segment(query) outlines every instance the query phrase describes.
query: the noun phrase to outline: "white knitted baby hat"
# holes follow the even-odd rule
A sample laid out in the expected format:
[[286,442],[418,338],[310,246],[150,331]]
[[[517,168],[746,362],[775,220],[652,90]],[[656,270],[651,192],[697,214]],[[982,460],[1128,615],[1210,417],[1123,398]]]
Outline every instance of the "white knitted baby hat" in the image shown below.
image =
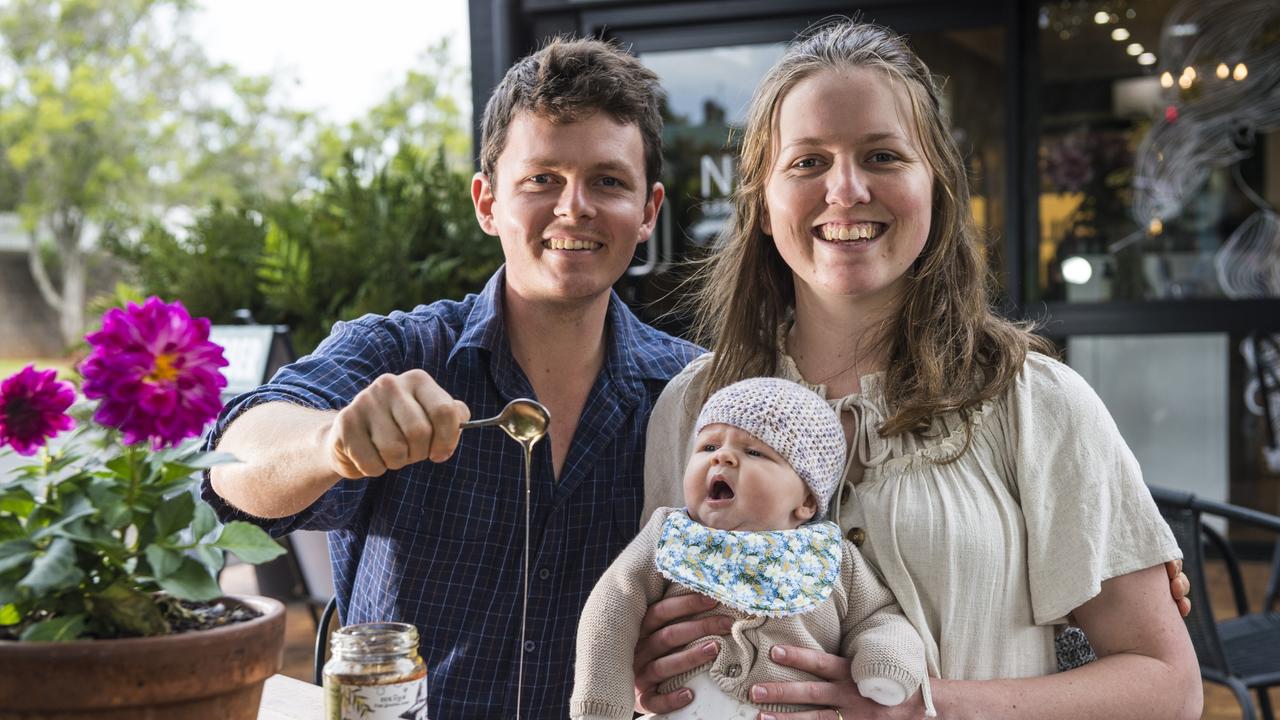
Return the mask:
[[747,431],[771,447],[786,460],[819,500],[815,521],[825,517],[830,500],[841,478],[846,457],[846,442],[838,416],[825,400],[812,391],[794,382],[775,378],[752,378],[732,384],[714,393],[705,404],[696,421],[695,434],[710,424],[723,423]]

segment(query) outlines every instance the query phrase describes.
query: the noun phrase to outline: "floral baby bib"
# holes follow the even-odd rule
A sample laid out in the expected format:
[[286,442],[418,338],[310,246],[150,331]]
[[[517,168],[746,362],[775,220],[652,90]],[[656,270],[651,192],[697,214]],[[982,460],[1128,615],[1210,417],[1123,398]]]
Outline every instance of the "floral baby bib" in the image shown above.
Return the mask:
[[656,565],[664,577],[748,614],[777,617],[800,614],[812,610],[828,598],[839,576],[842,542],[839,528],[832,522],[816,523],[792,530],[751,532],[716,530],[696,523],[682,510],[670,513],[664,521],[655,557]]

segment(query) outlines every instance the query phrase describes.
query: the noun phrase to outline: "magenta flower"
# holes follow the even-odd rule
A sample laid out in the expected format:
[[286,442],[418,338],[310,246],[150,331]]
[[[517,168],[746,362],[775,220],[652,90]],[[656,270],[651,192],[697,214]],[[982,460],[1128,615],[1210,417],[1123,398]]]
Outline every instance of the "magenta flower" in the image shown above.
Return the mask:
[[47,439],[73,427],[73,420],[66,412],[76,399],[72,384],[56,380],[56,370],[36,371],[33,365],[29,365],[0,384],[0,446],[9,445],[21,455],[34,455]]
[[93,420],[122,431],[125,444],[133,444],[148,438],[156,448],[176,445],[186,438],[201,434],[206,423],[216,417],[221,409],[220,392],[227,383],[219,369],[228,364],[220,346],[209,341],[209,320],[191,317],[179,301],[169,304],[153,296],[140,307],[131,302],[126,309],[112,309],[104,315],[102,329],[85,337],[93,351],[81,365],[85,396],[101,400]]

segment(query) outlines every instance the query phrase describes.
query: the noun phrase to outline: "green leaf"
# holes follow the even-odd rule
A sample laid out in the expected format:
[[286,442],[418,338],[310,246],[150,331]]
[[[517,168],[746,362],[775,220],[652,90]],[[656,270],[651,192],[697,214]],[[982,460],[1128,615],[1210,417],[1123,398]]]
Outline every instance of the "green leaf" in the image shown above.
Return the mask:
[[164,538],[187,526],[192,522],[194,515],[195,501],[190,493],[184,492],[171,498],[164,500],[156,510],[153,519],[157,538]]
[[82,613],[68,616],[59,617],[33,624],[20,634],[20,640],[25,641],[68,642],[76,639],[84,629],[85,623],[85,617]]
[[168,631],[169,627],[151,595],[128,586],[120,581],[102,590],[95,599],[94,606],[95,613],[116,627],[125,630],[130,634],[147,636],[161,634]]
[[74,544],[70,540],[63,538],[55,538],[46,551],[35,559],[29,572],[18,584],[20,588],[25,588],[36,596],[44,596],[55,591],[73,588],[83,579],[84,574],[76,565]]
[[146,547],[144,553],[153,574],[157,581],[171,575],[179,569],[184,558],[183,553],[153,544]]
[[124,556],[128,551],[123,542],[110,529],[94,524],[79,522],[54,532],[54,537],[63,537],[73,541],[83,546],[90,546],[97,551],[101,560],[120,558]]
[[157,482],[158,487],[167,488],[186,481],[193,475],[198,472],[198,469],[177,463],[165,463],[161,474]]
[[258,564],[274,558],[284,553],[285,549],[260,528],[245,521],[233,521],[225,526],[218,539],[212,545],[232,552],[243,561],[250,564]]
[[20,517],[27,517],[35,507],[35,501],[28,489],[21,487],[13,487],[5,490],[0,496],[0,513],[8,513]]
[[82,518],[94,515],[97,511],[88,498],[82,495],[75,495],[67,501],[61,512],[56,513],[56,520],[32,534],[32,539],[39,540],[52,535],[62,528]]
[[0,516],[0,541],[5,541],[26,536],[26,531],[21,522],[16,518],[12,517]]
[[217,465],[238,462],[237,458],[230,453],[217,451],[211,451],[207,452],[198,452],[186,457],[182,458],[178,464],[192,471],[205,470]]
[[193,601],[208,601],[221,596],[222,592],[213,576],[202,564],[190,557],[183,557],[181,565],[176,571],[164,578],[157,578],[157,582],[163,590],[178,598]]
[[22,618],[21,613],[18,612],[16,605],[11,603],[0,606],[0,626],[11,626],[19,623]]
[[25,539],[18,539],[0,543],[0,574],[9,571],[31,560],[36,554],[37,546]]
[[86,491],[99,515],[99,521],[102,526],[112,530],[118,530],[127,526],[132,519],[132,509],[127,506],[123,496],[124,488],[113,478],[96,478]]
[[215,513],[211,506],[202,500],[197,502],[195,507],[194,518],[191,525],[192,536],[191,541],[197,544],[216,527],[218,523]]
[[192,555],[212,574],[216,576],[224,566],[224,551],[205,545],[195,547],[192,551]]
[[106,462],[105,465],[110,471],[121,478],[128,479],[130,476],[131,470],[128,458],[124,455],[120,455]]

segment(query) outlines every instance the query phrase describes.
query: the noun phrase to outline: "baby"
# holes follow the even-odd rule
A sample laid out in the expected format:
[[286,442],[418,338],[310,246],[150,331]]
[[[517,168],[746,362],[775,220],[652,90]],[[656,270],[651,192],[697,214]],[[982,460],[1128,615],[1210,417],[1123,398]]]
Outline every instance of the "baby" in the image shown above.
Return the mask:
[[665,720],[749,720],[761,710],[796,710],[804,708],[752,705],[748,693],[755,683],[813,679],[800,671],[773,663],[768,656],[775,643],[813,648],[851,658],[850,673],[862,695],[883,705],[899,705],[924,685],[926,708],[930,708],[922,640],[871,568],[833,522],[823,521],[831,496],[843,476],[846,441],[836,412],[816,394],[791,381],[758,377],[736,383],[713,394],[697,418],[695,447],[683,477],[685,509],[660,508],[601,578],[588,599],[579,624],[574,689],[570,706],[571,718],[630,720],[634,701],[632,658],[643,616],[651,603],[666,597],[700,592],[720,602],[710,612],[735,618],[730,635],[715,638],[721,649],[712,662],[662,685],[662,693],[687,686],[696,694],[692,705],[659,717]]

